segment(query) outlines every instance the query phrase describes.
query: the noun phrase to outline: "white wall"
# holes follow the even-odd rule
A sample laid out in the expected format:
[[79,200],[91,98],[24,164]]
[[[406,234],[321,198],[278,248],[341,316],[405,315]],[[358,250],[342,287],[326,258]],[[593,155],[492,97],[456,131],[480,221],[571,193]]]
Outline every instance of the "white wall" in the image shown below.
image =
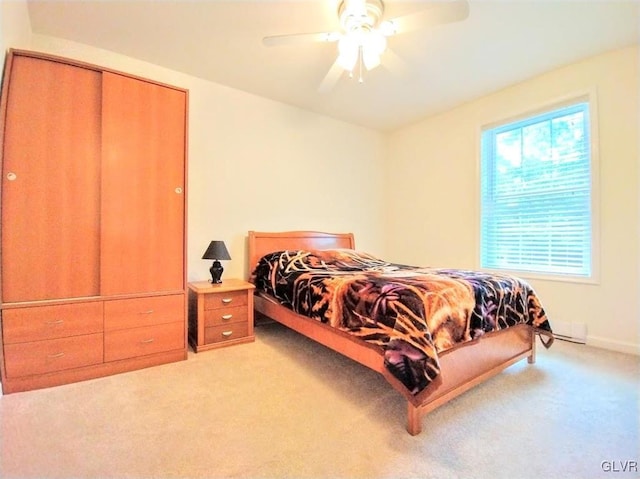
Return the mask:
[[[5,57],[7,49],[12,48],[28,48],[30,44],[31,32],[30,21],[26,1],[22,0],[2,0],[0,4],[0,65],[4,66]],[[3,74],[0,73],[0,80]]]
[[520,114],[567,95],[595,88],[597,92],[599,117],[600,183],[599,197],[600,219],[600,282],[594,285],[532,279],[531,283],[539,294],[552,320],[587,323],[589,344],[637,353],[640,345],[639,334],[640,311],[637,297],[640,292],[639,265],[638,156],[639,100],[638,47],[630,47],[585,60],[548,73],[463,105],[400,130],[391,135],[389,147],[387,225],[392,234],[387,236],[387,251],[399,262],[447,267],[478,268],[479,236],[478,186],[479,134],[480,126]]

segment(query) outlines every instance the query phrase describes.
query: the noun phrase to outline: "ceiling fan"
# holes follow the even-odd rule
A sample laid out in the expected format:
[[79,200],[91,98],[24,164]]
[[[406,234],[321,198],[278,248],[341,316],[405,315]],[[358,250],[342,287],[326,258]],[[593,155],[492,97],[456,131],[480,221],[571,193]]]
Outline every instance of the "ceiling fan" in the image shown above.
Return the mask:
[[467,0],[454,0],[430,2],[428,6],[417,12],[390,19],[384,20],[384,4],[382,0],[341,0],[338,6],[339,31],[277,35],[263,38],[263,45],[268,46],[275,46],[314,42],[337,43],[338,56],[319,86],[320,92],[329,91],[346,70],[352,78],[355,74],[362,83],[364,70],[371,70],[380,65],[384,59],[386,63],[397,62],[397,58],[387,46],[387,37],[413,31],[430,26],[464,20],[468,16],[469,8]]

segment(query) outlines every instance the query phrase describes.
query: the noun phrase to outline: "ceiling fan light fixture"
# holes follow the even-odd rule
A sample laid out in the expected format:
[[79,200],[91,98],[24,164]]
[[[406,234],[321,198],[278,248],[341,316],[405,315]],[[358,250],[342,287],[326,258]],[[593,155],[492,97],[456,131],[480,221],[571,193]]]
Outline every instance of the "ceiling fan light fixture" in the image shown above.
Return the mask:
[[336,62],[346,71],[351,71],[355,68],[359,55],[359,44],[356,38],[350,35],[343,35],[338,42],[338,50],[339,54]]
[[392,36],[398,33],[398,28],[396,24],[392,21],[391,20],[388,20],[381,22],[379,26],[379,30],[385,37],[390,36]]
[[380,65],[381,61],[380,57],[386,48],[387,44],[386,37],[379,31],[363,27],[343,34],[338,43],[338,56],[337,63],[345,70],[351,72],[357,65],[360,59],[366,69],[370,70]]
[[369,50],[363,47],[362,54],[362,60],[365,68],[369,71],[375,68],[381,64],[380,55],[373,53]]
[[387,40],[383,33],[377,30],[370,31],[365,40],[364,44],[370,49],[378,55],[381,55],[385,50],[387,46]]
[[368,70],[372,70],[381,64],[381,54],[385,51],[387,43],[386,39],[382,33],[376,30],[369,32],[365,38],[365,40],[362,45],[362,58],[364,66]]
[[380,55],[374,52],[371,52],[371,50],[363,47],[362,52],[362,60],[365,68],[369,71],[375,68],[381,64]]

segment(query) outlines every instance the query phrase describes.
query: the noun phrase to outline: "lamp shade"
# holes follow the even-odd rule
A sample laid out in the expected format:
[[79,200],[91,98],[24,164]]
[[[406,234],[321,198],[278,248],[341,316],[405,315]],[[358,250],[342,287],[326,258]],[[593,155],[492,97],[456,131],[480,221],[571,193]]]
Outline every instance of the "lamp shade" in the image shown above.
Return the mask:
[[224,241],[215,240],[211,241],[207,249],[203,255],[201,259],[224,260],[231,260],[229,253],[225,245]]

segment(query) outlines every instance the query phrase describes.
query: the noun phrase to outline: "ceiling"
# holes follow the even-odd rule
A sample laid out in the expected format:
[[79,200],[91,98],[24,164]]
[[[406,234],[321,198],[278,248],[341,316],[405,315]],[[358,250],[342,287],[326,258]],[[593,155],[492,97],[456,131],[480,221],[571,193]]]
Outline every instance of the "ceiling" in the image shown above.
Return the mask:
[[[470,16],[462,22],[436,26],[389,38],[388,44],[404,66],[388,69],[383,66],[366,73],[362,84],[344,75],[330,92],[320,93],[317,88],[336,57],[336,44],[314,43],[273,47],[264,47],[261,42],[264,35],[332,31],[338,28],[337,11],[338,0],[264,0],[260,1],[182,0],[95,0],[89,1],[27,0],[33,33],[59,37],[119,53],[251,93],[366,127],[389,131],[549,70],[592,55],[640,42],[640,5],[634,1],[518,0],[470,1]],[[384,19],[424,9],[434,2],[386,0]]]

